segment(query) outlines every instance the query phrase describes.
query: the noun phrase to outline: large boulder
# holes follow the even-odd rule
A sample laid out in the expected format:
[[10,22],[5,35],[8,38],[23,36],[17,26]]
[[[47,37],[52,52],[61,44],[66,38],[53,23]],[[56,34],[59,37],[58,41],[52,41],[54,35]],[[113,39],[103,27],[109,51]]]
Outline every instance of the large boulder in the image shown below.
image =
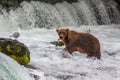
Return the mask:
[[22,43],[16,40],[14,40],[7,38],[0,38],[0,52],[1,52],[9,56],[18,62],[19,64],[24,65],[28,64],[30,61],[30,53],[27,47]]

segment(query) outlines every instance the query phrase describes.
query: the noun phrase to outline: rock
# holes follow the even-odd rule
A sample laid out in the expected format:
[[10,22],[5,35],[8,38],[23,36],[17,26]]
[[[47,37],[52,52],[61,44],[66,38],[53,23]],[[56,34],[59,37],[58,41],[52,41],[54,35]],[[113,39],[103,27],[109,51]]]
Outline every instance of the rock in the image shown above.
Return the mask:
[[53,41],[54,42],[49,42],[52,44],[58,46],[64,46],[64,43],[63,42]]
[[27,65],[30,61],[30,53],[27,47],[22,43],[16,40],[14,40],[7,38],[0,38],[0,52],[1,52],[9,56],[15,60],[20,64],[23,65]]
[[40,80],[40,76],[35,74],[30,74],[30,76],[34,78],[36,80]]
[[71,3],[74,2],[78,2],[78,0],[0,0],[0,4],[4,7],[6,8],[13,7],[19,7],[21,2],[26,1],[30,2],[31,1],[38,1],[52,4],[61,3],[64,1]]

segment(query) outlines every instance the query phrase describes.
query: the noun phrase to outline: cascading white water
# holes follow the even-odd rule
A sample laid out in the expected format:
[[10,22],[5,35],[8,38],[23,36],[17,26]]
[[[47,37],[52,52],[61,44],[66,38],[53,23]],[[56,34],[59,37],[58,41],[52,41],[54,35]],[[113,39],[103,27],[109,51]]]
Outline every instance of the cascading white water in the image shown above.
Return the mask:
[[[35,69],[35,75],[40,75],[41,70],[43,72],[42,75],[44,75],[45,73],[46,80],[96,80],[94,79],[103,80],[120,80],[120,57],[120,35],[119,37],[120,31],[120,25],[115,24],[120,22],[120,17],[119,19],[120,14],[118,8],[117,10],[116,3],[112,0],[79,0],[79,2],[73,3],[71,4],[66,2],[60,3],[53,5],[46,3],[31,1],[30,3],[28,2],[22,2],[20,8],[19,6],[16,10],[12,9],[8,12],[5,11],[7,10],[1,9],[0,16],[0,37],[8,37],[10,33],[20,28],[21,28],[21,35],[19,39],[18,40],[24,43],[28,46],[29,49],[31,54],[30,59],[31,57],[30,65],[31,65],[36,68],[28,70],[32,73]],[[89,28],[91,29],[91,33],[99,39],[101,44],[101,48],[102,60],[99,61],[86,58],[84,55],[75,53],[75,54],[71,56],[66,52],[62,52],[63,47],[56,47],[49,42],[56,41],[58,37],[58,36],[56,32],[55,31],[56,27],[68,27],[73,30],[78,31],[84,32]],[[4,78],[5,80],[9,80],[6,78],[10,77],[11,80],[17,80],[16,77],[22,77],[19,80],[22,78],[22,80],[27,80],[28,78],[27,76],[23,76],[24,72],[25,71],[21,70],[21,66],[18,66],[13,63],[15,62],[10,60],[6,61],[7,58],[3,56],[1,57],[2,53],[0,56],[0,79]],[[99,26],[99,24],[113,24],[111,25],[105,25]],[[64,57],[63,53],[68,54],[68,57]],[[54,28],[52,29],[45,29],[46,28]],[[9,67],[13,65],[15,66],[13,67]],[[20,75],[14,75],[15,73]],[[84,26],[84,25],[88,25],[89,26]],[[40,29],[40,28],[44,28],[44,29]],[[6,76],[7,74],[7,77],[3,77]]]
[[38,27],[41,28],[49,28],[65,26],[72,26],[89,25],[107,24],[111,24],[119,23],[120,21],[120,17],[119,19],[120,14],[119,11],[116,6],[118,5],[112,0],[109,1],[111,2],[105,2],[105,0],[79,0],[78,2],[70,4],[70,3],[65,2],[61,3],[56,3],[58,4],[52,5],[47,3],[31,1],[30,3],[28,2],[22,2],[20,7],[15,10],[11,9],[8,14],[5,10],[1,10],[0,19],[0,23],[3,28],[3,31],[7,29],[12,30],[12,28],[17,28],[19,27],[25,29]]
[[35,80],[33,79],[32,79],[25,68],[21,66],[11,58],[10,58],[2,53],[0,53],[0,80]]

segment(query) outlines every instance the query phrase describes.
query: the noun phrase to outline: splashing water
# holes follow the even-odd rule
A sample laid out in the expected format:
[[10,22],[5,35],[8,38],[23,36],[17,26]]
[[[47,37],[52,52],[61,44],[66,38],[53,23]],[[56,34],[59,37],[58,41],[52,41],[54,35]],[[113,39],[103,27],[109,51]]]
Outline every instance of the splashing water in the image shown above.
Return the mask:
[[26,69],[22,66],[21,66],[16,62],[12,59],[2,53],[0,53],[0,80],[35,80],[31,78]]

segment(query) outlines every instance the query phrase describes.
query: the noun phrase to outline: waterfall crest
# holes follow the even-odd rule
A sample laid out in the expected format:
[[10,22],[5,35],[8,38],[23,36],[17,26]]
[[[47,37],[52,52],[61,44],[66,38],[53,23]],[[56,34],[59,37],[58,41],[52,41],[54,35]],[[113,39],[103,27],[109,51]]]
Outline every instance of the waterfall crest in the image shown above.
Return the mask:
[[90,25],[104,25],[115,24],[119,24],[120,22],[120,13],[117,7],[117,3],[115,1],[111,0],[107,1],[108,0],[78,0],[78,2],[71,3],[71,4],[66,2],[60,3],[58,3],[54,5],[52,5],[48,3],[40,2],[36,1],[26,2],[25,1],[21,3],[21,7],[18,8],[14,10],[12,8],[8,13],[4,10],[1,11],[0,18],[0,24],[4,27],[14,28],[19,27],[24,29],[33,28],[49,28],[60,27],[73,26]]

